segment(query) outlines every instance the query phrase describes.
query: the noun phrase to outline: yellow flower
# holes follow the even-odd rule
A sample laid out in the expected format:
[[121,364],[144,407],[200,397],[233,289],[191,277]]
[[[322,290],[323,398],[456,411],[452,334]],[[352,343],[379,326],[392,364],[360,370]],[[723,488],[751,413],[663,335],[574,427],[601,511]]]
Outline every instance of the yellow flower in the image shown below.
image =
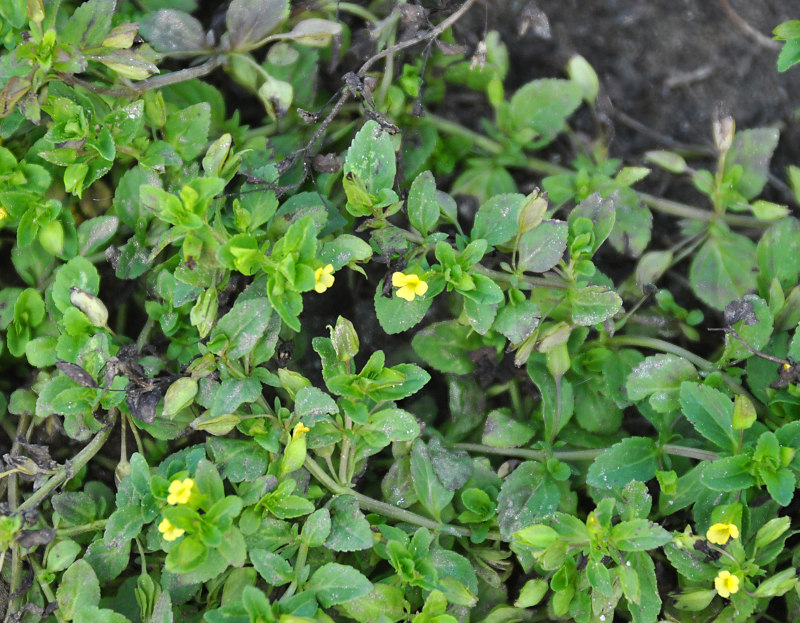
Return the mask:
[[187,478],[182,481],[178,480],[173,481],[169,486],[169,495],[167,498],[168,505],[186,504],[190,497],[194,484],[194,480],[190,478]]
[[185,533],[185,529],[178,528],[173,525],[165,518],[158,526],[158,530],[163,534],[163,538],[167,541],[173,541],[180,537]]
[[334,268],[332,264],[327,264],[326,266],[315,269],[315,283],[314,290],[318,293],[322,293],[332,286],[334,282],[333,271],[334,273]]
[[414,300],[415,296],[422,296],[428,291],[428,286],[426,282],[420,279],[418,275],[414,274],[405,274],[401,272],[394,272],[392,276],[392,286],[400,288],[396,293],[398,297],[402,298],[410,302]]
[[301,421],[294,428],[292,434],[292,439],[294,440],[303,437],[306,433],[310,431],[310,428],[306,427]]
[[714,544],[721,545],[725,545],[729,539],[735,539],[739,537],[739,532],[738,527],[734,524],[725,522],[727,523],[716,523],[709,528],[706,534],[707,540]]
[[732,594],[736,593],[739,589],[739,578],[726,570],[721,570],[714,580],[715,589],[722,598],[728,598]]
[[8,213],[5,207],[1,205],[0,206],[0,223],[8,218]]

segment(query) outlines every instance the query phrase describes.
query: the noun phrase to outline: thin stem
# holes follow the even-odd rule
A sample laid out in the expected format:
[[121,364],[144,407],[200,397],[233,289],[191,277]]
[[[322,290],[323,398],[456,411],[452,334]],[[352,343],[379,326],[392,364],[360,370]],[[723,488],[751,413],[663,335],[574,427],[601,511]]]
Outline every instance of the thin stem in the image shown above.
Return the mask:
[[72,536],[89,532],[104,530],[108,519],[100,519],[102,520],[97,520],[88,524],[66,528],[58,529],[57,532],[58,537]]
[[[334,494],[343,495],[351,495],[358,501],[361,508],[378,513],[390,518],[424,527],[436,532],[441,532],[462,537],[469,537],[471,533],[470,529],[440,523],[412,512],[375,499],[340,485],[330,478],[320,466],[312,458],[307,456],[305,463],[305,468],[321,483]],[[498,533],[492,532],[486,537],[491,540],[501,541],[503,537]]]
[[155,76],[132,84],[123,88],[111,89],[98,86],[72,75],[68,73],[59,73],[59,78],[69,84],[81,86],[93,92],[113,97],[138,96],[147,91],[164,87],[197,78],[203,77],[211,73],[222,64],[222,57],[214,56],[204,63],[193,67],[189,67],[172,73]]
[[730,225],[754,228],[766,228],[772,223],[768,221],[761,221],[753,217],[743,215],[729,214],[720,215],[712,211],[697,208],[675,201],[658,197],[642,192],[637,192],[639,198],[649,207],[663,213],[678,217],[704,221],[710,221],[721,219]]
[[350,439],[348,432],[352,430],[353,421],[349,416],[345,416],[345,433],[342,441],[340,458],[338,476],[340,484],[344,486],[349,485],[348,468],[350,452]]
[[110,435],[116,419],[116,410],[112,409],[109,414],[109,418],[104,428],[70,461],[60,468],[36,491],[19,506],[17,510],[21,512],[35,508],[47,498],[52,491],[70,478],[85,465],[100,451]]
[[337,11],[342,11],[350,13],[367,21],[377,22],[379,18],[367,9],[351,2],[340,2],[330,2],[322,6],[322,10],[330,12]]
[[477,453],[520,458],[534,460],[545,460],[549,458],[556,458],[567,461],[574,461],[593,460],[603,452],[607,448],[549,452],[540,450],[536,450],[521,448],[501,448],[479,444],[469,443],[457,443],[450,446],[455,449],[475,452]]
[[684,358],[705,371],[711,371],[715,370],[715,366],[710,362],[681,347],[661,339],[644,336],[625,336],[616,336],[608,338],[604,341],[606,345],[613,346],[630,346],[646,348],[671,354]]
[[368,70],[379,60],[383,58],[394,54],[399,51],[425,41],[432,41],[445,31],[457,21],[474,5],[477,0],[467,0],[462,6],[430,31],[425,31],[417,36],[394,45],[373,56],[363,64],[357,73],[359,77],[363,78]]
[[[55,593],[52,590],[50,586],[41,579],[42,568],[32,555],[28,559],[33,569],[36,578],[39,584],[41,590],[48,602],[52,603],[57,601]],[[64,623],[64,619],[60,614],[59,609],[56,609],[53,613],[59,623]]]
[[517,285],[527,286],[529,290],[538,287],[546,287],[562,289],[568,289],[570,284],[562,280],[547,276],[541,277],[529,277],[512,275],[508,273],[487,268],[480,264],[471,267],[476,271],[490,277],[496,281],[511,282],[513,278],[517,280]]
[[676,456],[680,456],[700,460],[714,461],[719,459],[719,457],[716,453],[700,449],[670,444],[664,444],[661,448],[664,453]]

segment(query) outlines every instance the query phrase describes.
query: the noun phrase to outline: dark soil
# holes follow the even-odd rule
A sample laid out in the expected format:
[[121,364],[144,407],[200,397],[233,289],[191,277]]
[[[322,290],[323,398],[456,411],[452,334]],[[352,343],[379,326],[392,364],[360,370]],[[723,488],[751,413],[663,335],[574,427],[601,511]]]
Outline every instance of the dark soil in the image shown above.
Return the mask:
[[[510,82],[522,84],[536,77],[561,74],[568,58],[577,52],[586,58],[598,73],[602,87],[599,109],[610,119],[613,136],[610,152],[629,161],[649,149],[671,148],[670,140],[686,144],[711,146],[711,124],[715,109],[720,106],[735,118],[738,129],[770,125],[782,128],[782,138],[773,170],[783,178],[782,167],[800,162],[800,129],[796,122],[800,109],[800,69],[795,68],[783,74],[776,73],[777,41],[771,49],[765,41],[758,43],[730,18],[721,0],[551,0],[514,0],[507,4],[501,0],[493,2],[488,11],[489,26],[500,29],[510,50],[511,68]],[[729,0],[730,7],[748,24],[768,39],[776,24],[800,17],[800,7],[795,0]],[[542,38],[532,26],[521,37],[518,33],[525,15],[535,15],[537,9],[546,16],[550,27],[550,39]],[[632,120],[643,126],[634,130]]]

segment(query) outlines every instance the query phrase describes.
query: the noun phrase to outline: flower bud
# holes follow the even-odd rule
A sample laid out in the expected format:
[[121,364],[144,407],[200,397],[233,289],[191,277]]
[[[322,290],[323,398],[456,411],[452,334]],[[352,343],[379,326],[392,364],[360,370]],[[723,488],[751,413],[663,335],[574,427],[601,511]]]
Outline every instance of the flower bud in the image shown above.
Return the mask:
[[284,474],[299,470],[303,465],[306,457],[307,449],[307,444],[305,435],[310,429],[301,422],[294,427],[291,438],[285,449],[281,466],[281,473]]
[[54,220],[39,230],[38,235],[38,239],[44,249],[49,253],[53,255],[60,255],[64,249],[64,232],[62,224],[58,221]]
[[171,418],[183,409],[191,404],[198,391],[198,383],[196,379],[189,377],[182,377],[174,382],[167,390],[164,399],[163,417]]
[[536,189],[524,199],[519,215],[518,222],[520,234],[533,229],[540,224],[546,213],[548,205],[547,197],[538,189]]
[[756,411],[754,405],[748,397],[740,394],[735,397],[734,404],[734,408],[732,420],[732,426],[734,430],[744,430],[750,428],[757,419]]
[[98,297],[75,286],[70,287],[70,302],[87,316],[90,322],[96,327],[106,327],[108,319],[108,312],[106,306]]
[[359,339],[352,323],[339,315],[335,327],[329,327],[332,343],[339,361],[346,362],[354,358],[359,349]]

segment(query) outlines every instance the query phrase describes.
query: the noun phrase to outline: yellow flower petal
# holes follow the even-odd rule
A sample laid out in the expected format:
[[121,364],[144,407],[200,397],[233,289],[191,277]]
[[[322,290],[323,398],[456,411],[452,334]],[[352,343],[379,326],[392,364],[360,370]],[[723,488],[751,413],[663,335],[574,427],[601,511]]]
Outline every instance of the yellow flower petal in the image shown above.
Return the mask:
[[739,588],[739,578],[726,570],[723,570],[719,572],[714,581],[715,588],[719,595],[724,598],[728,598],[732,594],[738,592]]
[[322,293],[332,286],[335,280],[333,276],[334,268],[332,264],[327,264],[326,266],[315,269],[315,283],[314,290],[319,293]]
[[309,432],[310,428],[305,426],[301,421],[294,428],[292,434],[292,439],[297,439],[305,435],[305,433]]
[[186,504],[190,498],[194,482],[192,478],[187,478],[182,481],[178,480],[172,481],[169,486],[169,494],[167,498],[167,503],[170,505]]
[[185,530],[174,526],[170,521],[165,518],[160,523],[158,526],[158,530],[162,533],[163,537],[166,541],[174,541],[185,533]]
[[417,296],[422,296],[427,292],[428,286],[426,282],[420,279],[419,275],[413,274],[406,275],[401,272],[395,272],[392,276],[392,285],[396,287],[400,288],[396,293],[398,297],[406,300],[410,302]]
[[706,534],[707,540],[714,544],[721,545],[725,545],[731,538],[736,539],[739,535],[738,527],[734,524],[725,522],[720,523],[716,523],[709,528]]

